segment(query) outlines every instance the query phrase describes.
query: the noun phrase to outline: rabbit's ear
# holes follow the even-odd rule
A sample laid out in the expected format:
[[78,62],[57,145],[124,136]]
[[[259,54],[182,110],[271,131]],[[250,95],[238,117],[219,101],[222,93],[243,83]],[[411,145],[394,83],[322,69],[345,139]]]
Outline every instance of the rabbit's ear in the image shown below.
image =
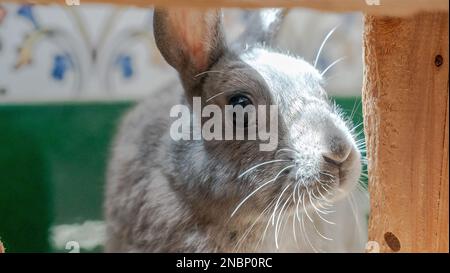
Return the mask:
[[269,46],[273,46],[277,35],[280,28],[288,11],[287,9],[275,8],[268,8],[264,9],[249,11],[249,18],[247,23],[248,27],[244,31],[239,37],[233,45],[233,47],[240,48],[245,48],[245,47],[257,44],[261,44]]
[[220,10],[207,10],[183,8],[174,8],[168,9],[156,8],[153,21],[156,44],[166,61],[178,71],[184,83],[191,81],[194,76],[206,70],[222,56],[226,47],[222,27]]

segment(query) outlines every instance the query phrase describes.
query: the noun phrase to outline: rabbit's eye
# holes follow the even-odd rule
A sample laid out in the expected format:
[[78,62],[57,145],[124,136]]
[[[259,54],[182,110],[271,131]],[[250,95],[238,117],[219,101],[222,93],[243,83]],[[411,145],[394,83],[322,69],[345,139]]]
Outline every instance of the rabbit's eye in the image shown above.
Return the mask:
[[237,94],[239,95],[235,95],[229,98],[229,104],[233,106],[233,107],[239,105],[245,108],[248,104],[249,105],[253,104],[251,100],[246,96],[241,94]]
[[253,104],[250,98],[242,94],[237,94],[229,98],[229,105],[232,105],[233,107],[237,106],[241,106],[242,108],[241,110],[237,110],[238,112],[243,111],[241,117],[243,117],[243,119],[240,124],[237,120],[237,113],[233,111],[233,123],[234,127],[240,126],[239,127],[247,128],[249,123],[249,114],[253,114],[244,110],[245,107]]

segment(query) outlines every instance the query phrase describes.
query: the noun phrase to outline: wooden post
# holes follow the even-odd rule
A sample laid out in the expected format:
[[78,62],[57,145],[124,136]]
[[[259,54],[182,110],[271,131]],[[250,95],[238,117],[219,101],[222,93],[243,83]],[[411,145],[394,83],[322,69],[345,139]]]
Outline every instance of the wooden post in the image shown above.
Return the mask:
[[379,243],[381,252],[449,252],[449,199],[449,167],[448,160],[449,102],[448,93],[449,75],[448,12],[444,13],[421,13],[411,17],[401,18],[372,16],[368,14],[365,18],[364,43],[364,59],[365,63],[363,97],[364,120],[369,164],[369,187],[371,199],[371,215],[369,223],[369,239]]

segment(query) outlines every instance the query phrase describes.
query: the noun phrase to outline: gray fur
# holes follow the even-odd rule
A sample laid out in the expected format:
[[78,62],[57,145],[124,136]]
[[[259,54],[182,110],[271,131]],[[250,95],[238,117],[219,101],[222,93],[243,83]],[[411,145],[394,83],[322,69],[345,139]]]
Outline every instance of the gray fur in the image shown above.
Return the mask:
[[[333,189],[342,188],[343,196],[354,189],[360,174],[360,154],[346,124],[330,104],[322,87],[320,73],[303,60],[256,46],[241,52],[233,52],[225,46],[219,15],[208,27],[214,31],[214,39],[208,41],[208,62],[201,72],[196,65],[196,61],[180,48],[179,37],[169,32],[167,15],[171,11],[156,9],[154,18],[155,36],[158,46],[166,60],[179,72],[181,83],[166,88],[139,105],[124,118],[114,144],[109,168],[105,207],[108,237],[106,252],[214,252],[247,251],[312,251],[311,247],[300,240],[297,245],[292,246],[292,232],[287,228],[280,238],[280,248],[276,249],[273,236],[268,236],[260,242],[268,217],[255,221],[267,205],[278,197],[283,188],[294,182],[296,173],[302,179],[301,190],[314,189],[318,186],[314,178],[318,177]],[[290,148],[296,153],[259,152],[258,141],[173,141],[169,135],[170,118],[169,111],[173,104],[189,104],[193,96],[202,96],[202,102],[220,92],[244,91],[253,98],[255,104],[277,104],[279,108],[279,149]],[[341,251],[362,251],[362,240],[354,240],[355,225],[348,207],[344,207],[333,216],[339,226],[335,242],[324,245],[320,242],[324,250]],[[254,165],[281,157],[295,160],[296,166],[282,175],[277,181],[263,188],[237,211],[234,217],[229,217],[240,201],[286,166],[284,162],[265,165],[239,178],[240,174]],[[227,92],[207,102],[223,107],[227,102]],[[254,224],[244,243],[237,247],[238,239]],[[334,181],[318,172],[324,171],[341,177],[340,181]],[[287,210],[289,215],[295,214],[295,205],[288,205]],[[314,233],[309,225],[305,232]],[[325,230],[331,227],[318,223]],[[295,218],[289,217],[286,225]]]

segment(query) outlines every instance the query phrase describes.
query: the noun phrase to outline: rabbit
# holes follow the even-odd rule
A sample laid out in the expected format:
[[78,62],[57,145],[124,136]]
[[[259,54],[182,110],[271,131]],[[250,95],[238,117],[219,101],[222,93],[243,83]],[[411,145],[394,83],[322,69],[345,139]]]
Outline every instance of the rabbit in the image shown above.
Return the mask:
[[[223,30],[221,9],[201,10],[185,8],[155,8],[153,19],[154,36],[158,48],[165,60],[178,72],[179,81],[157,92],[130,111],[123,119],[113,144],[107,175],[105,214],[107,236],[105,252],[331,252],[364,251],[364,244],[367,239],[364,212],[354,203],[365,203],[365,193],[358,188],[362,157],[350,125],[325,93],[321,73],[301,58],[280,52],[271,47],[285,12],[275,9],[261,11],[234,44],[227,41]],[[258,140],[175,140],[171,137],[170,126],[174,119],[169,110],[175,105],[185,105],[192,111],[194,97],[200,97],[203,105],[218,105],[221,109],[226,105],[278,105],[277,149],[261,152]]]

